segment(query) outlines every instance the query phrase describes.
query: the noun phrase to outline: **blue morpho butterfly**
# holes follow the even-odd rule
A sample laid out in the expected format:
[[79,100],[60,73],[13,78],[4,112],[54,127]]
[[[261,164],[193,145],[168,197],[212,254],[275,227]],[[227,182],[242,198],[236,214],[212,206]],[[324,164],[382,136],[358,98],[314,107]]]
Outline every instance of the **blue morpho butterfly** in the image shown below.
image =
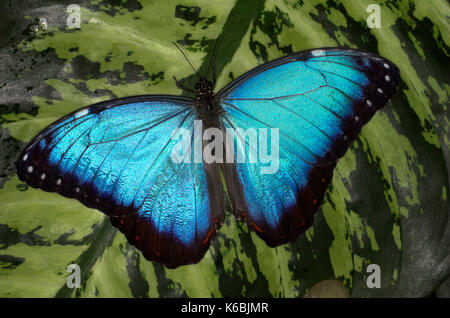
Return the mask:
[[[18,159],[17,170],[19,178],[31,186],[80,200],[86,206],[100,210],[109,216],[111,221],[147,259],[159,262],[170,268],[197,262],[201,260],[224,220],[225,185],[234,215],[241,220],[271,247],[294,241],[312,224],[315,213],[321,204],[337,161],[344,154],[363,126],[393,96],[399,81],[398,69],[392,62],[373,54],[353,49],[324,48],[300,52],[277,59],[259,66],[239,77],[214,95],[215,74],[212,82],[200,76],[195,88],[195,98],[166,95],[146,95],[110,100],[92,105],[65,116],[49,126],[31,141]],[[196,119],[202,121],[204,129],[214,127],[224,131],[234,128],[278,128],[278,169],[276,173],[262,174],[263,161],[238,163],[175,162],[172,157],[173,150],[180,142],[173,138],[173,132],[180,128],[193,132]],[[241,147],[236,147],[233,156],[256,151],[245,136],[236,129],[232,137],[241,140]],[[189,144],[195,143],[192,137]]]

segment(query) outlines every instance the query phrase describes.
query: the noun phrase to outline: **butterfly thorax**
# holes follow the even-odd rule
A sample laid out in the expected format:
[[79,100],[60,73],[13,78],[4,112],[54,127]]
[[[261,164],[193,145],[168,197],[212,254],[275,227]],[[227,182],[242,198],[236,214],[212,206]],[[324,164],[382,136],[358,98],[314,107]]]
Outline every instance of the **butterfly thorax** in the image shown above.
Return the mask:
[[195,86],[195,94],[196,96],[195,101],[195,105],[200,116],[206,125],[210,127],[215,126],[217,127],[219,116],[223,110],[219,103],[216,101],[214,93],[214,86],[212,82],[207,80],[203,77],[201,77]]

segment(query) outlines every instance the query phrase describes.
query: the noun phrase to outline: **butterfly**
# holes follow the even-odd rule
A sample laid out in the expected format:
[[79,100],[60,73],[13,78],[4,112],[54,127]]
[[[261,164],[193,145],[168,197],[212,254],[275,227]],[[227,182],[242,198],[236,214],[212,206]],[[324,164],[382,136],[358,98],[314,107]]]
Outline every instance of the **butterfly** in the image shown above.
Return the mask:
[[[338,48],[323,48],[299,52],[262,64],[234,80],[214,94],[215,76],[211,81],[200,75],[194,90],[195,98],[167,95],[144,95],[104,101],[81,109],[58,120],[46,128],[33,139],[21,154],[17,162],[17,173],[19,178],[33,187],[79,200],[88,207],[97,209],[108,215],[111,221],[146,258],[163,264],[169,268],[198,262],[202,259],[224,220],[226,199],[230,201],[232,212],[271,247],[295,241],[313,222],[314,216],[323,201],[325,192],[329,185],[337,162],[356,138],[361,129],[394,94],[399,82],[399,71],[393,63],[374,54],[357,50]],[[173,153],[179,143],[174,136],[176,131],[194,132],[196,121],[203,124],[202,132],[209,128],[232,132],[227,136],[241,140],[240,146],[229,152],[233,160],[241,154],[257,151],[238,128],[278,129],[278,165],[276,173],[262,173],[263,162],[235,162],[173,161]],[[186,154],[192,155],[195,141],[192,136],[188,141]]]

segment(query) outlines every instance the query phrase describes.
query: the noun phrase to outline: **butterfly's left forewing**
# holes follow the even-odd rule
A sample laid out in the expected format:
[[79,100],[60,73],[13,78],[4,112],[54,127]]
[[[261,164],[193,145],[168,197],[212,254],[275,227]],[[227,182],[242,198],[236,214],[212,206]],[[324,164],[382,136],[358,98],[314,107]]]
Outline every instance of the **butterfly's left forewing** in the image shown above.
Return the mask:
[[[123,232],[131,243],[141,250],[147,258],[158,261],[170,267],[197,262],[202,258],[221,223],[216,220],[222,218],[219,183],[213,183],[211,179],[218,178],[215,166],[173,160],[174,149],[179,142],[172,134],[181,128],[192,134],[196,113],[191,99],[149,95],[105,102],[82,109],[61,119],[46,129],[34,139],[19,157],[17,168],[19,178],[32,186],[78,199],[87,206],[99,209],[109,216],[113,224]],[[191,156],[193,150],[189,149],[178,156]]]
[[[365,123],[393,96],[399,81],[398,69],[392,63],[375,55],[355,50],[335,49],[319,49],[299,53],[267,63],[245,74],[219,92],[218,97],[225,112],[221,118],[223,128],[229,128],[233,139],[237,142],[241,140],[241,148],[237,147],[234,156],[237,163],[239,152],[252,153],[259,158],[257,163],[224,164],[227,188],[237,217],[243,217],[252,229],[272,247],[294,240],[312,224],[314,214],[323,200],[324,194],[332,178],[332,173],[337,160],[342,157]],[[258,146],[254,145],[235,128],[250,129],[278,129],[278,169],[273,173],[262,173],[262,167],[267,166]]]

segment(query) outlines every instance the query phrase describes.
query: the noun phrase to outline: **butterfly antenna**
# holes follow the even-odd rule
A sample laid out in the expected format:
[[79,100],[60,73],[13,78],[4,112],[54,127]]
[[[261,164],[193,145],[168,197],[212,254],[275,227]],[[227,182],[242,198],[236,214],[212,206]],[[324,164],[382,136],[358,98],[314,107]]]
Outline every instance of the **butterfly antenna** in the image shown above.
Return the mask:
[[194,71],[198,78],[199,77],[200,77],[197,70],[195,68],[190,61],[187,56],[184,52],[178,45],[176,42],[172,41],[172,42],[178,49],[182,54],[191,67]]
[[210,72],[213,60],[214,60],[216,54],[216,50],[222,38],[221,35],[219,35],[216,40],[214,46],[212,56],[210,61],[209,64],[206,75],[205,77],[207,78]]

